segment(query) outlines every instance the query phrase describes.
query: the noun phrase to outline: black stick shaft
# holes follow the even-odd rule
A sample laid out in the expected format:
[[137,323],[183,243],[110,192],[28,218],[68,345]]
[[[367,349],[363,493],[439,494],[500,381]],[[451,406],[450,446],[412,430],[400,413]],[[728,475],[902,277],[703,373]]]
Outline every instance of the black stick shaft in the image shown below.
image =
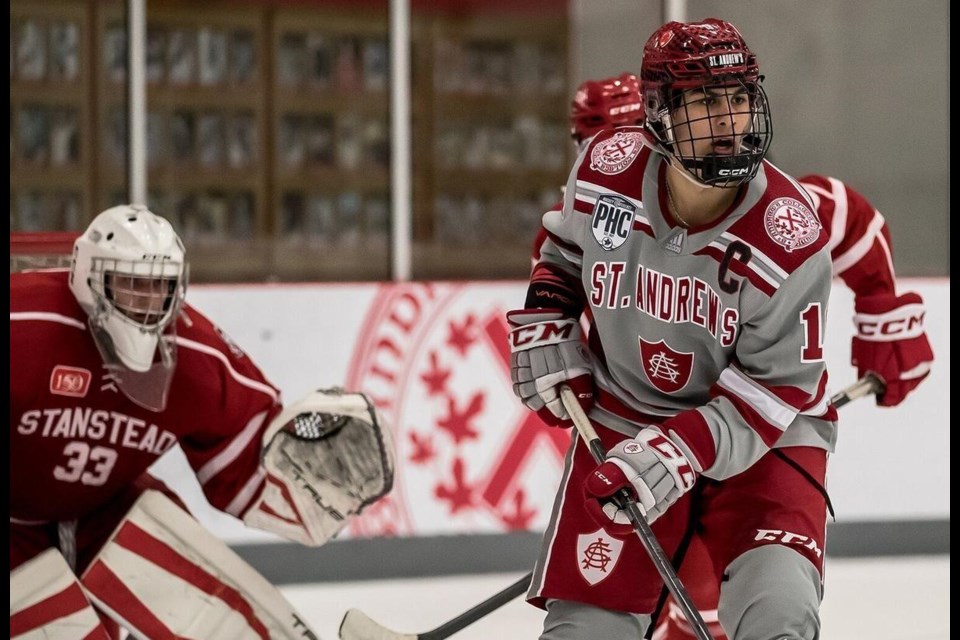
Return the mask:
[[527,574],[505,589],[449,621],[430,631],[418,635],[418,640],[444,640],[474,622],[506,604],[526,591],[529,586],[533,576],[532,572]]
[[[699,612],[673,568],[670,561],[657,540],[644,516],[637,505],[625,490],[620,495],[619,502],[630,518],[636,532],[667,588],[687,620],[697,640],[713,640]],[[564,384],[561,388],[561,399],[581,437],[588,447],[598,464],[606,460],[606,453],[601,442],[588,418],[580,406],[573,391]]]

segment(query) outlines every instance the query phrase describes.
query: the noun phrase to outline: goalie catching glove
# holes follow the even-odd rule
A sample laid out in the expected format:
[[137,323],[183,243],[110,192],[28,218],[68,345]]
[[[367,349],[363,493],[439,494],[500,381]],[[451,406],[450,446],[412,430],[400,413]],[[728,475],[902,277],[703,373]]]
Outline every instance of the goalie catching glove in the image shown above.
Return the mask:
[[281,412],[264,433],[262,463],[267,475],[265,489],[256,507],[248,511],[244,518],[245,524],[275,532],[308,545],[318,546],[336,535],[357,514],[391,490],[394,477],[394,453],[389,429],[383,427],[373,403],[363,394],[346,392],[339,389],[318,390]]
[[615,502],[616,494],[625,489],[637,503],[649,523],[653,522],[685,493],[692,488],[696,479],[696,470],[681,450],[656,427],[645,427],[634,438],[622,441],[608,452],[604,461],[585,479],[584,488],[587,510],[597,523],[614,537],[629,537],[635,533],[626,511]]
[[553,309],[526,309],[508,312],[507,319],[510,325],[511,371],[514,393],[548,425],[568,427],[573,424],[559,396],[559,386],[565,382],[572,390],[586,413],[593,404],[593,382],[592,367],[588,353],[582,341],[579,323],[576,319],[565,317],[561,311]]
[[896,296],[887,294],[863,297],[856,299],[854,321],[857,332],[852,341],[851,358],[860,378],[868,372],[876,373],[885,383],[885,391],[877,396],[877,404],[881,406],[897,406],[929,373],[933,355],[924,327],[925,311],[922,298],[915,292]]

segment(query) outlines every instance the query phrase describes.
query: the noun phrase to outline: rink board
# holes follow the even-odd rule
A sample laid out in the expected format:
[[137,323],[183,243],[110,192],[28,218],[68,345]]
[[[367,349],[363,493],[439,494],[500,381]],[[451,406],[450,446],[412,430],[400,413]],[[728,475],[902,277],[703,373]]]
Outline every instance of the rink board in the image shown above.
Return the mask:
[[[396,438],[398,462],[396,489],[344,534],[343,539],[403,538],[394,544],[417,544],[415,539],[459,535],[510,539],[523,546],[545,527],[570,433],[545,428],[513,398],[510,385],[504,312],[522,305],[525,283],[513,282],[466,282],[195,286],[188,295],[191,303],[206,313],[252,356],[290,402],[314,388],[338,385],[367,392],[377,402]],[[910,547],[910,531],[915,531],[919,552],[928,552],[949,528],[949,281],[945,279],[907,279],[900,288],[920,291],[928,305],[927,327],[937,358],[930,378],[900,407],[882,409],[865,399],[842,409],[840,442],[832,460],[828,488],[839,519],[830,531],[832,545],[846,526],[853,543],[877,523],[873,548],[882,553]],[[208,507],[179,450],[173,450],[154,469],[184,497],[200,520],[235,546],[254,549],[277,538],[245,528],[235,520]],[[849,366],[852,296],[842,284],[833,289],[825,344],[833,391],[855,380],[855,371]]]

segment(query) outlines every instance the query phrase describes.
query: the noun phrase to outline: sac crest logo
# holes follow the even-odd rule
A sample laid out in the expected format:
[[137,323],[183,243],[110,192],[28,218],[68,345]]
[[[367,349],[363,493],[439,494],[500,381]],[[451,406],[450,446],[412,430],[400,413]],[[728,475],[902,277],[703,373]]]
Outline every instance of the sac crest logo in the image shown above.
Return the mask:
[[591,151],[590,168],[603,174],[612,175],[620,173],[629,167],[643,148],[642,142],[643,138],[642,134],[638,132],[621,132],[616,133],[609,138],[597,144]]
[[695,356],[694,352],[681,352],[671,348],[664,340],[653,343],[638,337],[643,369],[650,383],[662,392],[669,394],[678,392],[684,388],[689,381],[693,367]]
[[579,534],[577,541],[577,565],[581,575],[589,584],[594,585],[609,577],[620,559],[623,546],[623,542],[611,536],[601,529],[589,534]]
[[512,393],[507,325],[503,310],[513,307],[502,284],[462,283],[383,284],[363,322],[344,387],[369,394],[394,436],[397,464],[394,491],[369,507],[350,525],[349,534],[360,537],[425,534],[504,532],[514,530],[541,530],[546,527],[571,433],[545,427],[536,414],[526,409]]
[[779,198],[771,203],[766,210],[764,219],[765,227],[770,238],[785,248],[788,253],[816,242],[822,226],[816,216],[802,203],[792,198]]

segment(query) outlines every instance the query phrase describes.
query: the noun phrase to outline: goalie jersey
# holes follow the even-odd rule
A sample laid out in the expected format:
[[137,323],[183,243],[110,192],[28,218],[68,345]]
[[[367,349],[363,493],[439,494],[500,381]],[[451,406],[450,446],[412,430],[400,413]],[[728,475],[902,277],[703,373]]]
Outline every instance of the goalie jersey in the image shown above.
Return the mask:
[[179,442],[212,506],[241,518],[263,492],[265,478],[260,466],[261,438],[269,422],[281,410],[279,394],[246,355],[225,334],[195,309],[185,304],[176,323],[177,363],[165,411],[152,412],[133,403],[120,391],[103,362],[87,325],[87,317],[68,288],[66,270],[51,270],[11,275],[10,351],[10,517],[26,524],[82,518],[108,503],[136,479],[163,453]]
[[668,211],[665,186],[666,161],[642,127],[624,127],[599,133],[579,156],[567,182],[562,209],[547,212],[542,219],[547,238],[532,273],[527,306],[559,306],[573,318],[586,310],[597,394],[590,416],[598,423],[630,436],[652,421],[681,441],[706,476],[720,480],[744,471],[772,447],[811,446],[832,451],[836,436],[836,414],[826,398],[827,375],[823,352],[823,335],[832,275],[828,238],[808,194],[796,181],[765,160],[756,177],[741,189],[732,206],[715,222],[690,230],[676,225]]

